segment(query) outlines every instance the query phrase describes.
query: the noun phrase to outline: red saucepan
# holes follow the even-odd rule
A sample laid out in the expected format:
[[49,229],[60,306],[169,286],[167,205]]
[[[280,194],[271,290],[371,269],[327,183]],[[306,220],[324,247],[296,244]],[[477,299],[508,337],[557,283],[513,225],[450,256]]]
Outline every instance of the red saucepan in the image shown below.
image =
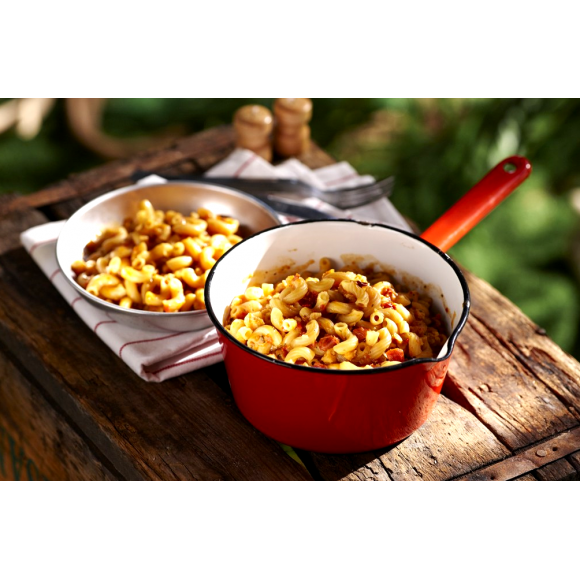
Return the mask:
[[[217,329],[234,398],[242,413],[255,427],[276,440],[298,448],[327,453],[351,453],[381,448],[404,439],[424,423],[431,412],[441,390],[455,342],[467,319],[470,305],[468,285],[458,267],[445,252],[527,178],[531,171],[531,164],[523,157],[510,157],[494,168],[456,204],[419,237],[392,227],[345,220],[299,222],[270,229],[245,240],[226,253],[213,268],[206,285],[206,302],[209,315]],[[253,350],[234,339],[223,327],[224,314],[235,296],[243,294],[248,286],[263,282],[276,282],[315,263],[322,257],[327,257],[339,264],[356,262],[362,267],[377,265],[411,288],[431,297],[436,308],[446,319],[449,339],[435,358],[414,359],[395,366],[365,370],[345,371],[295,365],[275,360]]]

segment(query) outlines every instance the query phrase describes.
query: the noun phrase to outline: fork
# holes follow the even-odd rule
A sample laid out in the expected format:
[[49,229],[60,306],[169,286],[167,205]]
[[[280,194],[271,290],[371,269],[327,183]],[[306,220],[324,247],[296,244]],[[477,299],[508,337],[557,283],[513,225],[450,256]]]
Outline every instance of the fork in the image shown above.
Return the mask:
[[[160,175],[160,177],[174,181],[194,181],[205,183],[228,186],[244,191],[261,199],[268,200],[272,195],[283,194],[289,198],[293,197],[300,198],[315,197],[340,209],[347,209],[365,205],[383,197],[391,195],[393,189],[394,177],[390,177],[373,183],[355,187],[328,191],[323,191],[302,181],[294,179],[249,179],[230,177],[209,177],[196,175],[180,176],[174,176]],[[150,174],[138,171],[131,176],[135,181]]]

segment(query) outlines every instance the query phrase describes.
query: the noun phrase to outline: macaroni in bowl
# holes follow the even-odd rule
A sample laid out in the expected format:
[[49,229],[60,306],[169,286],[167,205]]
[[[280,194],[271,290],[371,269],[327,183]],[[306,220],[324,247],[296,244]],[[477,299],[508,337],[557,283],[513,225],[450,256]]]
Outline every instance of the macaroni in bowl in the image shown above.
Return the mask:
[[77,283],[91,294],[121,307],[158,312],[180,312],[205,309],[204,288],[208,273],[219,257],[243,238],[237,235],[239,221],[231,218],[218,216],[207,209],[201,208],[187,216],[175,211],[156,210],[148,200],[142,200],[135,216],[126,218],[122,226],[105,228],[98,236],[85,247],[84,259],[76,261],[71,265]]
[[447,341],[440,314],[433,314],[431,299],[414,291],[405,291],[394,286],[387,274],[368,271],[335,271],[326,257],[320,261],[320,273],[318,277],[294,274],[276,285],[270,284],[249,287],[243,295],[233,299],[225,327],[237,340],[259,353],[284,362],[327,369],[356,370],[390,366],[415,358],[429,358]]

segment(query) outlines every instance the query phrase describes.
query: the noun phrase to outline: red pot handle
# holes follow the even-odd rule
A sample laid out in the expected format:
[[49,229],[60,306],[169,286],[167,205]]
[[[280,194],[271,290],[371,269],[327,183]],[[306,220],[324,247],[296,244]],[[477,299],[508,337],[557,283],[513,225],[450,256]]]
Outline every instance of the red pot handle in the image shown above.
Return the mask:
[[455,204],[424,232],[421,237],[445,252],[457,242],[487,215],[525,180],[531,173],[531,164],[525,157],[513,156],[502,161],[488,173]]

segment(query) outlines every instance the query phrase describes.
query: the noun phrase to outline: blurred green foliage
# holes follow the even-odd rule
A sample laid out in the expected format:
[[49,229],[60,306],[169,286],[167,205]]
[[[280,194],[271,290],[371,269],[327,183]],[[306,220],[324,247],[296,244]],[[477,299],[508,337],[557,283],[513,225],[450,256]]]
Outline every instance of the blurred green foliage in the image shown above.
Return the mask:
[[[578,233],[579,218],[571,203],[572,192],[580,186],[580,167],[574,162],[580,158],[580,102],[572,99],[315,99],[311,125],[313,138],[339,160],[348,160],[358,171],[379,177],[397,176],[393,203],[422,229],[428,226],[500,160],[515,153],[527,156],[533,164],[533,175],[507,200],[450,251],[460,263],[496,287],[542,327],[566,350],[580,359],[580,286],[572,259],[572,247],[580,244]],[[35,139],[21,142],[12,131],[0,136],[0,193],[11,191],[30,192],[103,161],[77,143],[68,130],[63,106],[59,101]],[[168,127],[179,127],[185,132],[193,132],[231,121],[234,111],[243,104],[258,102],[270,107],[274,99],[112,99],[107,106],[103,125],[107,133],[121,137],[150,134]]]
[[580,155],[580,102],[568,99],[385,100],[383,108],[376,113],[373,122],[349,135],[338,136],[327,148],[338,157],[348,159],[359,171],[381,176],[392,174],[397,178],[393,202],[423,230],[456,201],[492,167],[504,158],[514,154],[525,155],[533,164],[533,174],[516,192],[453,248],[450,252],[460,263],[490,283],[513,301],[567,351],[579,357],[580,286],[571,261],[571,245],[579,243],[577,235],[579,219],[571,204],[571,193],[580,186],[580,169],[575,161]]

